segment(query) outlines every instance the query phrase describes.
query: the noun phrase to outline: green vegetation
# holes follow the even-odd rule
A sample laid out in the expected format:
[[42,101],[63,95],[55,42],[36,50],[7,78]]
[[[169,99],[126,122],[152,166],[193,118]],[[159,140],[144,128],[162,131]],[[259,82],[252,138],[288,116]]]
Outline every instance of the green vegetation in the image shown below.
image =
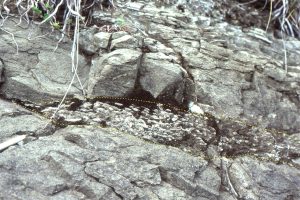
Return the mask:
[[52,13],[54,5],[50,5],[50,3],[48,2],[44,3],[44,1],[40,0],[34,0],[33,3],[33,7],[32,5],[31,9],[34,15],[38,16],[41,19],[46,22],[49,22],[51,25],[53,29],[57,30],[61,29],[60,22],[57,21],[55,17],[49,17],[49,14]]

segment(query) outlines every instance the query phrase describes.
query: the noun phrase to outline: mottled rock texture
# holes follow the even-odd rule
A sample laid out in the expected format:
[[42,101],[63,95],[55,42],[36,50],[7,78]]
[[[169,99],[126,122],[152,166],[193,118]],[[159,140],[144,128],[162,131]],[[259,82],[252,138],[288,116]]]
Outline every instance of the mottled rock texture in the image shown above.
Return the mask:
[[[286,40],[287,60],[285,64],[281,39],[274,38],[272,34],[256,27],[242,27],[230,24],[225,19],[232,10],[222,7],[223,1],[186,1],[182,0],[156,1],[138,1],[114,0],[116,9],[93,10],[91,17],[92,26],[81,29],[79,42],[80,50],[78,70],[78,78],[71,70],[71,42],[66,38],[53,53],[58,40],[55,32],[43,37],[37,37],[50,32],[47,28],[33,26],[29,28],[16,26],[20,19],[11,17],[6,20],[0,32],[0,144],[17,135],[28,135],[23,141],[0,152],[0,199],[45,199],[58,200],[62,199],[161,200],[209,200],[213,199],[290,200],[299,199],[300,177],[300,70],[300,42],[292,38]],[[69,99],[57,110],[58,103],[52,101],[62,99],[74,75],[75,81],[68,94],[77,96]],[[194,114],[183,110],[192,102],[203,110],[204,114]],[[84,90],[91,99],[86,99],[81,96],[83,92],[77,78],[81,80]],[[15,34],[15,41],[7,31]],[[183,106],[175,109],[174,104]],[[127,98],[141,98],[145,101]],[[98,96],[110,96],[105,99]],[[167,106],[162,103],[173,103]],[[122,19],[122,24],[117,23]]]

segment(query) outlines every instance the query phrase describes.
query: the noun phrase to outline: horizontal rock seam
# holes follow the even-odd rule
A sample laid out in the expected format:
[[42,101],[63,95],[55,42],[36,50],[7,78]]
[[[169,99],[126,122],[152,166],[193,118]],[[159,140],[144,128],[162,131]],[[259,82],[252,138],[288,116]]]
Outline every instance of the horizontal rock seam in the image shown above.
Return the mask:
[[[191,113],[192,115],[205,117],[209,118],[213,117],[210,113],[199,114],[193,113],[188,110],[169,104],[156,101],[151,101],[131,98],[121,97],[98,96],[94,97],[85,98],[84,100],[99,100],[124,101],[133,102],[144,103],[152,105],[156,105],[160,104],[164,106],[173,110],[182,112],[187,113]],[[226,120],[244,125],[253,128],[259,128],[260,130],[275,134],[286,135],[287,133],[282,131],[274,130],[275,129],[260,128],[256,125],[250,124],[244,121],[238,120],[223,116],[217,117],[219,118],[214,117],[217,120]],[[26,109],[38,115],[43,117],[53,124],[61,127],[65,127],[73,124],[64,123],[57,120],[42,113],[40,113],[33,109],[27,107],[16,101],[12,100],[13,103]],[[246,155],[264,161],[278,162],[277,160],[270,158],[264,158],[250,154],[245,153],[242,155],[234,156],[222,156],[222,158],[230,159],[234,159]],[[106,127],[102,125],[86,125],[76,125],[80,127],[89,126],[101,128],[105,128],[111,130],[119,132],[119,133],[132,136],[131,134],[125,132],[114,127]],[[142,139],[147,143],[159,145],[166,145],[156,142]],[[210,158],[203,155],[198,157],[208,160],[220,159],[218,158]],[[45,105],[53,104],[58,102],[56,101],[44,101]],[[287,162],[283,161],[287,165],[294,166],[292,163]],[[193,155],[189,152],[185,152],[187,153]],[[67,98],[66,101],[71,99]]]

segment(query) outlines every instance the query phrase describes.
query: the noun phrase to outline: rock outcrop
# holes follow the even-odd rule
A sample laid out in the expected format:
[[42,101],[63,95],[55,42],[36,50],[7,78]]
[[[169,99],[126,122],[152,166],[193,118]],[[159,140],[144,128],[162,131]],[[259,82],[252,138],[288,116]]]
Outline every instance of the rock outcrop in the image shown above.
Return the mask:
[[[175,148],[143,141],[113,128],[103,128],[95,126],[70,126],[56,131],[50,135],[43,135],[31,134],[38,139],[34,140],[29,138],[20,146],[10,148],[2,152],[0,158],[1,176],[0,185],[1,190],[0,197],[14,199],[29,199],[33,197],[37,199],[167,199],[237,199],[241,198],[262,199],[280,199],[291,198],[296,199],[300,198],[298,191],[300,184],[300,171],[294,167],[286,165],[278,165],[271,162],[258,160],[249,156],[244,156],[240,158],[230,159],[220,156],[213,145],[206,150],[206,157],[200,156],[196,157]],[[1,102],[6,108],[1,107],[2,117],[7,112],[15,113],[16,117],[12,116],[4,122],[10,124],[19,119],[20,112],[29,112],[7,102]],[[23,134],[38,131],[33,128],[23,128]],[[15,124],[19,129],[22,125]],[[37,121],[35,127],[40,126]],[[1,131],[1,140],[3,135]]]
[[140,62],[141,56],[141,52],[135,50],[127,49],[119,49],[109,53],[95,61],[91,68],[89,76],[88,93],[89,96],[110,96],[115,97],[126,96],[130,94],[134,91],[136,79],[138,71],[138,65]]
[[[2,85],[1,92],[3,94],[8,98],[20,99],[26,101],[41,103],[46,99],[57,99],[62,97],[66,91],[73,76],[72,71],[72,67],[70,53],[70,47],[61,43],[61,47],[54,51],[57,43],[54,39],[40,36],[44,34],[39,28],[35,27],[23,28],[16,25],[18,18],[15,19],[6,21],[4,25],[6,30],[15,33],[14,38],[9,34],[5,32],[1,32],[0,55],[5,72],[4,75],[5,81]],[[83,56],[79,56],[78,76],[84,86],[88,76],[89,68]],[[82,94],[82,91],[78,82],[78,79],[75,79],[74,84],[70,89],[70,95],[75,94]]]
[[[19,19],[10,16],[1,27],[0,48],[0,144],[17,135],[26,135],[25,139],[16,145],[0,150],[0,199],[83,199],[168,200],[172,199],[189,200],[279,199],[300,199],[300,60],[300,42],[292,38],[285,42],[286,56],[282,49],[282,40],[257,28],[243,28],[226,22],[226,8],[221,8],[222,1],[134,1],[114,0],[115,9],[93,10],[90,20],[93,26],[82,29],[80,33],[80,51],[77,75],[72,70],[71,41],[67,38],[60,43],[56,51],[57,35],[44,28],[33,25],[29,28],[15,25]],[[58,102],[63,98],[73,77],[75,82],[70,87],[67,99],[61,106]],[[190,113],[186,109],[190,105],[199,106],[200,114]]]

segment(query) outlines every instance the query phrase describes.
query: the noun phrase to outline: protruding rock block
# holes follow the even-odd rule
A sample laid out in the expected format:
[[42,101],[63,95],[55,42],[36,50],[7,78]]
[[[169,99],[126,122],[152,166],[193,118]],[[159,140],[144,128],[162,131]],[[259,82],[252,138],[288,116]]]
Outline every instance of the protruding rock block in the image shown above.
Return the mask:
[[95,96],[107,96],[120,97],[129,94],[134,90],[138,69],[138,65],[140,61],[141,52],[135,50],[127,49],[118,49],[101,57],[97,60],[95,62],[91,68],[89,77],[88,90],[88,95],[92,97]]

